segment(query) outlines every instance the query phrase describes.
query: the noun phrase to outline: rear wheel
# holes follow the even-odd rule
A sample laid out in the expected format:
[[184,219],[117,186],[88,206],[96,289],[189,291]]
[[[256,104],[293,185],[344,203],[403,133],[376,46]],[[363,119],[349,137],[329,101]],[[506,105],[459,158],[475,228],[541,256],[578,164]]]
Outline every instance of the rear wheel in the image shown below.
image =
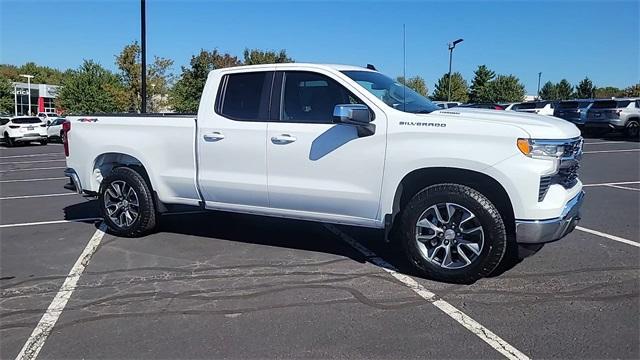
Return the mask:
[[40,143],[42,145],[47,145],[48,143],[48,139],[43,139],[45,140],[41,140]]
[[634,119],[635,120],[629,120],[625,128],[625,135],[630,138],[633,139],[638,139],[640,134],[640,123],[639,121]]
[[407,256],[411,264],[426,276],[439,281],[469,283],[488,275],[500,264],[507,247],[507,238],[504,223],[497,209],[484,195],[469,187],[457,184],[441,184],[427,187],[412,198],[403,212],[401,228],[403,237],[402,242]]
[[139,173],[129,168],[122,167],[114,169],[102,182],[99,199],[99,205],[105,222],[115,235],[127,237],[134,237],[143,235],[152,231],[156,224],[156,213],[151,191],[144,178]]

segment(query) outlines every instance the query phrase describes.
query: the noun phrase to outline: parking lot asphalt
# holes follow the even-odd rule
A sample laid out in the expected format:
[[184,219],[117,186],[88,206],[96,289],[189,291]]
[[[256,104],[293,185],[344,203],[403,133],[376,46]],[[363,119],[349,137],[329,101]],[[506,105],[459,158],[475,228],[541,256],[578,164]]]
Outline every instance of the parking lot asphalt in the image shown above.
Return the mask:
[[[51,303],[66,293],[68,301],[48,336],[42,337],[39,358],[500,358],[506,355],[512,358],[640,358],[640,143],[613,138],[586,140],[581,176],[587,194],[580,228],[562,240],[547,245],[536,254],[504,269],[501,273],[466,286],[441,283],[414,276],[393,244],[383,244],[381,231],[342,226],[328,227],[324,224],[217,212],[163,215],[158,233],[135,239],[104,235],[72,288],[65,288],[80,256],[100,230],[96,203],[63,189],[64,158],[60,144],[0,149],[0,358],[15,358],[32,336]],[[369,251],[398,270],[397,274],[382,268]],[[490,339],[493,333],[511,347]]]

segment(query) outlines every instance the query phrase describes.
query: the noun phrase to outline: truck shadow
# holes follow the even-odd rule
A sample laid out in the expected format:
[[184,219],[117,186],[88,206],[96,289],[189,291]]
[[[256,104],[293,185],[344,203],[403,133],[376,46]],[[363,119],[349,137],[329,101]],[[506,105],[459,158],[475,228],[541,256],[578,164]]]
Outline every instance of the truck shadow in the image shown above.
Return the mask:
[[[191,210],[162,215],[156,232],[150,236],[160,236],[164,233],[201,237],[213,241],[220,240],[323,253],[345,257],[360,263],[369,263],[375,266],[380,266],[378,262],[369,259],[327,229],[323,223],[277,218],[264,216],[240,214],[217,211],[195,211]],[[424,279],[406,260],[401,247],[397,240],[385,243],[383,230],[345,226],[340,226],[340,230],[373,252],[393,269],[401,273]],[[64,210],[66,220],[74,220],[99,217],[97,201],[93,200],[67,206]],[[509,257],[491,276],[497,276],[509,270],[518,264],[519,260]]]

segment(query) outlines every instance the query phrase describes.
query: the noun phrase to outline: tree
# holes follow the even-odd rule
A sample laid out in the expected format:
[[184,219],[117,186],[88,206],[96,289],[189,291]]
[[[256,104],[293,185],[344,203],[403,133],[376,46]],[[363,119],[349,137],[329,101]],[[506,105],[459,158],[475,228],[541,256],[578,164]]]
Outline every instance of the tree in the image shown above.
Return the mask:
[[598,98],[605,98],[620,97],[624,96],[624,91],[616,87],[608,86],[606,87],[600,88],[596,88],[594,89],[595,97]]
[[294,62],[294,60],[288,57],[284,49],[278,52],[267,50],[269,51],[263,51],[258,49],[254,49],[250,50],[247,47],[244,51],[244,65],[270,64],[277,63],[287,63]]
[[636,84],[631,86],[624,89],[624,96],[631,97],[640,97],[640,83],[638,83]]
[[547,81],[540,90],[539,97],[544,100],[556,100],[558,99],[557,86],[550,81]]
[[485,65],[480,65],[474,73],[474,78],[471,85],[470,90],[469,98],[470,102],[478,103],[491,102],[488,96],[487,87],[491,81],[495,78],[495,72],[491,70]]
[[425,80],[421,77],[416,75],[416,76],[409,78],[406,82],[403,76],[397,77],[397,81],[402,84],[412,89],[423,96],[427,96],[428,90]]
[[192,57],[189,67],[182,66],[182,74],[170,92],[169,97],[169,102],[175,111],[180,112],[193,112],[197,111],[200,97],[209,72],[215,69],[241,65],[241,63],[238,58],[227,53],[222,54],[215,50],[209,52],[205,50],[201,50],[199,54]]
[[[116,64],[120,70],[120,74],[127,93],[128,108],[133,111],[137,112],[141,111],[142,96],[141,93],[141,76],[142,72],[141,59],[141,49],[137,41],[125,46],[119,55],[116,56]],[[147,102],[151,111],[158,111],[154,109],[163,105],[154,99],[161,99],[166,98],[168,91],[168,87],[171,76],[169,70],[173,64],[173,60],[163,58],[155,56],[153,62],[147,68]]]
[[0,75],[0,114],[9,113],[13,113],[14,109],[14,96],[12,92],[13,90],[13,86],[9,78],[3,75]]
[[[466,102],[468,101],[468,85],[466,81],[459,72],[454,72],[451,77],[451,101]],[[444,101],[448,101],[449,77],[447,72],[436,83],[432,97],[433,100]]]
[[85,60],[83,64],[76,70],[71,70],[67,72],[58,96],[59,105],[66,110],[73,113],[91,113],[120,112],[125,110],[128,104],[128,99],[125,87],[118,76],[112,73],[91,60]]
[[483,100],[487,102],[497,103],[506,102],[518,102],[523,101],[525,93],[525,89],[524,85],[520,83],[519,79],[513,75],[498,75],[495,79],[489,82],[484,90],[485,94]]
[[565,79],[563,79],[557,84],[556,85],[556,93],[558,98],[556,99],[561,100],[568,100],[574,98],[573,86]]
[[595,89],[591,80],[587,77],[585,77],[576,87],[576,92],[575,94],[576,98],[581,99],[586,99],[593,98],[594,96],[594,91]]

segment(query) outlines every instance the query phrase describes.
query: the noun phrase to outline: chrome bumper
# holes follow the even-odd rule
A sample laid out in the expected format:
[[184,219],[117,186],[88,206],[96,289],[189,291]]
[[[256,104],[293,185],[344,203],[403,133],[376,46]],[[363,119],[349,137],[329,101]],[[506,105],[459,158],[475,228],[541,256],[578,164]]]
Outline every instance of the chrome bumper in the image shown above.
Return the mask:
[[83,189],[81,183],[77,174],[74,169],[68,168],[64,170],[64,175],[70,178],[70,183],[63,186],[67,189],[72,190],[79,194],[83,194]]
[[575,227],[580,219],[580,208],[583,202],[585,194],[583,190],[567,203],[560,217],[554,219],[542,220],[516,220],[516,240],[518,243],[533,244],[540,244],[558,240],[573,231]]

